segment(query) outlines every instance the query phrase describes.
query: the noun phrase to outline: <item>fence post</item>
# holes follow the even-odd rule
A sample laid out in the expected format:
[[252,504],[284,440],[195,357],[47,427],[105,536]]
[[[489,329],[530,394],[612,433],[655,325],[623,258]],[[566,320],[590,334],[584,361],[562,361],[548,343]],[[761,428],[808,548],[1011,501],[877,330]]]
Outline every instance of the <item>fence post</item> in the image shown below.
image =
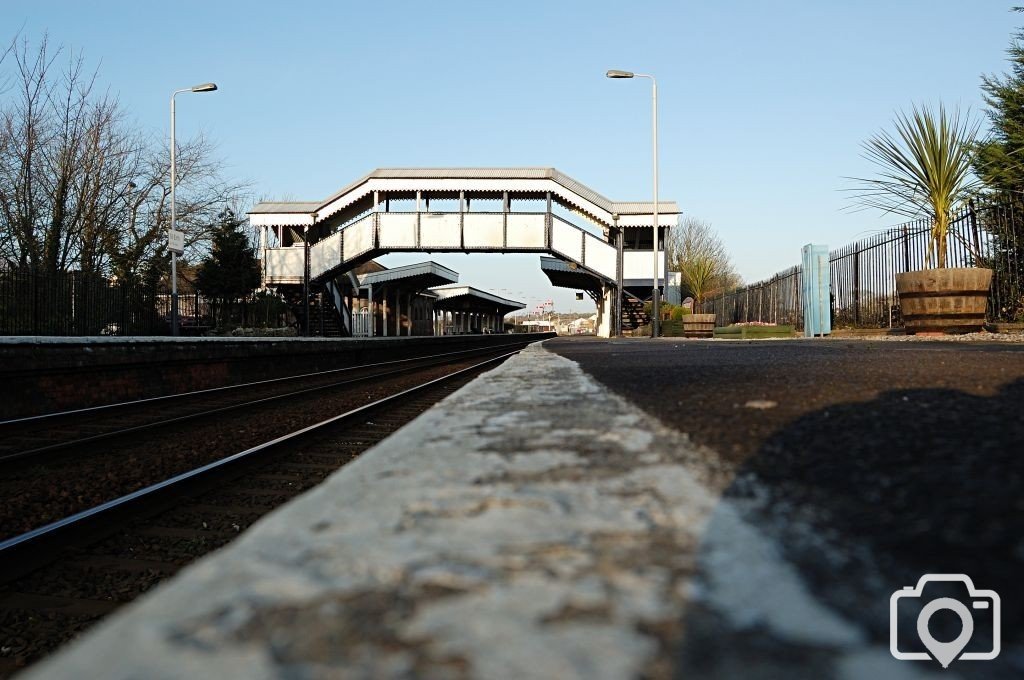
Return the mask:
[[853,293],[854,315],[854,322],[855,326],[860,326],[860,273],[859,262],[860,252],[859,245],[855,245],[853,261]]
[[903,223],[902,227],[903,237],[904,263],[903,271],[907,272],[911,271],[910,262],[909,233],[907,225]]
[[128,321],[129,317],[128,309],[129,305],[128,294],[129,292],[127,283],[119,281],[117,285],[120,290],[121,316],[121,326],[118,330],[118,333],[122,335],[129,335],[128,329],[129,327]]
[[977,217],[974,200],[972,199],[968,201],[969,221],[971,228],[974,245],[974,253],[972,258],[972,262],[976,267],[981,256],[981,251],[980,234],[977,221]]
[[33,335],[39,335],[39,292],[39,278],[37,270],[33,270],[32,275],[33,299]]

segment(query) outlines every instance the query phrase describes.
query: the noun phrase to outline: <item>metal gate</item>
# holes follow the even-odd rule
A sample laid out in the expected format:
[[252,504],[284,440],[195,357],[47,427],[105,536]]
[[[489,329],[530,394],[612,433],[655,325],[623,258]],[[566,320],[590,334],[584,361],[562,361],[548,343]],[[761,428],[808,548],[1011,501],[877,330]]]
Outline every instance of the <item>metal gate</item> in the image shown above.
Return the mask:
[[373,334],[373,318],[369,308],[364,307],[353,313],[353,337],[371,337]]

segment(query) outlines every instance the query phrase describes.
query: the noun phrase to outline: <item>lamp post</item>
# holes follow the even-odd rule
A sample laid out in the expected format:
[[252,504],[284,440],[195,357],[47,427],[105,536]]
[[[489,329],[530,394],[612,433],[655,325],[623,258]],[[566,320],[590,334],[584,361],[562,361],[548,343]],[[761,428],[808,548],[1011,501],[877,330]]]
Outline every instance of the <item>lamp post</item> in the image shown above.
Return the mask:
[[658,271],[659,267],[659,228],[658,221],[659,217],[658,190],[658,148],[657,85],[655,77],[649,74],[642,74],[618,70],[607,70],[606,77],[615,79],[632,78],[649,78],[652,82],[653,173],[653,199],[654,203],[653,212],[653,267],[652,314],[652,338],[660,335]]
[[171,328],[172,336],[179,336],[178,301],[176,266],[177,255],[181,253],[183,243],[176,229],[176,202],[175,198],[176,182],[176,153],[175,130],[175,98],[177,94],[188,92],[208,92],[218,90],[217,85],[213,83],[205,83],[188,88],[180,89],[173,92],[170,101],[170,157],[171,161],[170,176],[170,187],[171,217],[170,228],[168,234],[168,243],[172,258],[171,262],[172,266],[171,276],[172,282],[171,313]]

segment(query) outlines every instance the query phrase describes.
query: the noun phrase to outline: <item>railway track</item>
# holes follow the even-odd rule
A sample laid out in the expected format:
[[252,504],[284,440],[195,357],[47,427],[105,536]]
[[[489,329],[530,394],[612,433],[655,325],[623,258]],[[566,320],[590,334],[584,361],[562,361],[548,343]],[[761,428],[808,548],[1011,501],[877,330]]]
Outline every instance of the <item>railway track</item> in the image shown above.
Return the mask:
[[17,462],[65,452],[84,445],[155,429],[176,426],[202,418],[219,417],[230,411],[244,409],[279,400],[290,399],[393,375],[401,375],[428,365],[439,365],[462,358],[488,354],[507,348],[520,347],[522,343],[513,342],[502,345],[464,350],[322,371],[92,407],[4,420],[0,420],[0,467]]
[[[0,507],[0,541],[182,473],[324,419],[328,415],[350,410],[392,391],[398,391],[416,383],[421,372],[434,369],[440,376],[450,365],[522,347],[521,341],[504,346],[443,354],[301,376],[293,380],[270,380],[270,388],[262,384],[236,386],[223,390],[132,403],[32,419],[35,442],[16,450],[10,443],[5,459],[0,459],[0,496],[6,500]],[[186,402],[212,398],[186,413],[165,414],[166,404]],[[10,427],[28,428],[28,421],[9,422]],[[0,431],[0,439],[6,440],[10,431]]]
[[484,370],[515,353],[507,350],[489,358],[464,358],[448,368],[419,367],[415,381],[371,401],[76,514],[0,542],[0,673],[0,679],[20,670],[207,552],[225,545],[263,515],[316,484]]

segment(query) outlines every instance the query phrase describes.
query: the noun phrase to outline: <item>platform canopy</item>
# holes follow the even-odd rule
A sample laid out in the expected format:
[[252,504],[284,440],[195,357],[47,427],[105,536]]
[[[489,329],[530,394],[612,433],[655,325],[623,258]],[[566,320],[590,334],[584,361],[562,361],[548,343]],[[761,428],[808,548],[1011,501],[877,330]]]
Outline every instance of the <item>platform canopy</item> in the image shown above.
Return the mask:
[[361,286],[398,285],[408,289],[421,290],[435,286],[459,282],[459,273],[432,261],[419,263],[381,270],[359,276],[358,279]]
[[554,286],[564,288],[585,291],[594,295],[599,295],[601,291],[601,282],[591,274],[572,263],[555,257],[541,256],[540,263],[542,271],[548,278]]
[[429,291],[437,295],[435,309],[443,310],[498,312],[501,316],[526,307],[525,303],[510,300],[470,286],[462,285],[434,287]]

